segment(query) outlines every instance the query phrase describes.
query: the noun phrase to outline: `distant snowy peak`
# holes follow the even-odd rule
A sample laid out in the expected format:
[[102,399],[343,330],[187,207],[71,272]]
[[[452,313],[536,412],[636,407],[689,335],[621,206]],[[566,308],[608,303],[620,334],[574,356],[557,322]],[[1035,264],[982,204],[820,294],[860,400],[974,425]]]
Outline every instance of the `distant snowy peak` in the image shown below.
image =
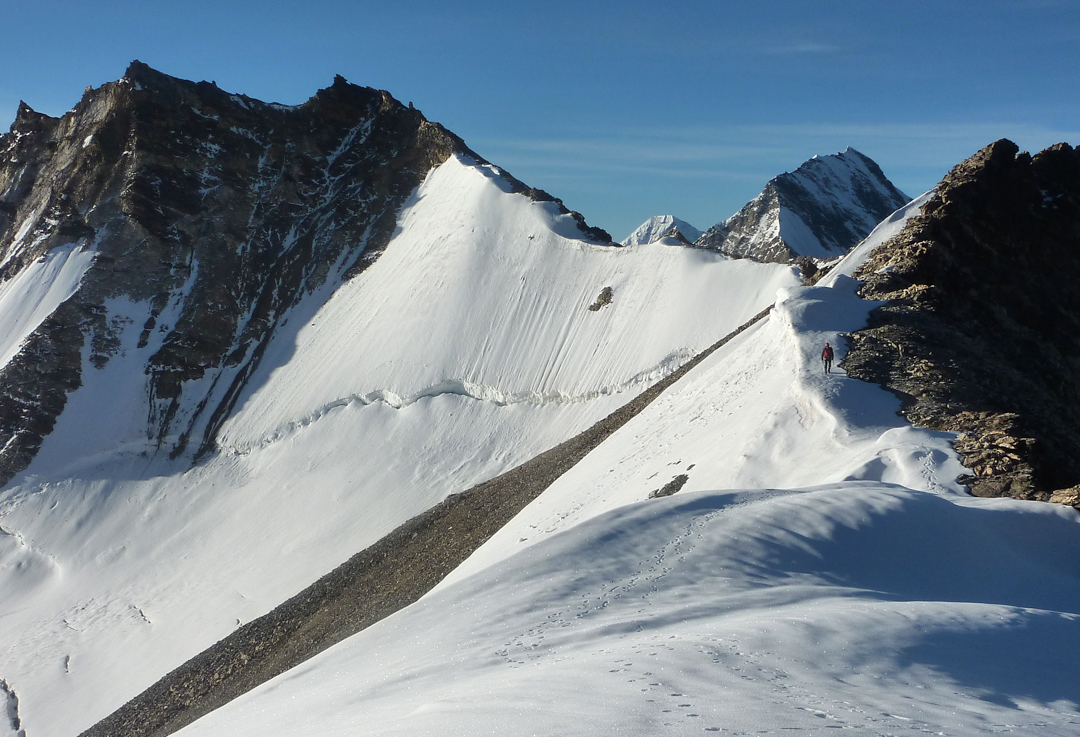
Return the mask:
[[729,219],[712,227],[696,240],[696,245],[734,256],[773,262],[789,262],[801,257],[830,258],[845,253],[860,241],[884,218],[908,202],[910,198],[894,186],[871,159],[849,147],[844,152],[826,156],[815,156],[793,172],[783,174],[771,180],[760,194]]
[[648,244],[658,241],[667,236],[674,236],[672,229],[688,242],[692,243],[702,236],[702,232],[690,224],[671,215],[661,215],[649,218],[622,241],[622,245],[627,246]]

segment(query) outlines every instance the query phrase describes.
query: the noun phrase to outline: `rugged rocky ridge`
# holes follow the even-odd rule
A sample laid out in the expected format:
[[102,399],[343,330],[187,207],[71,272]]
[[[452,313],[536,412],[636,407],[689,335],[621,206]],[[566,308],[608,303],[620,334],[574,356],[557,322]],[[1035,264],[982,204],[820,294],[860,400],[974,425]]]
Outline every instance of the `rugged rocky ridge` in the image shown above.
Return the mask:
[[911,200],[888,180],[875,162],[851,147],[838,154],[812,158],[793,172],[782,174],[769,181],[762,192],[732,217],[711,227],[695,242],[696,246],[716,250],[731,256],[783,263],[807,258],[826,259],[841,255],[862,240],[880,221]]
[[[105,366],[119,350],[147,350],[148,401],[146,435],[152,446],[173,456],[212,452],[215,436],[259,362],[267,343],[298,299],[332,280],[350,278],[376,259],[392,235],[398,210],[426,173],[458,151],[482,161],[459,138],[383,91],[351,85],[342,76],[300,106],[283,106],[225,92],[212,83],[178,80],[135,61],[121,80],[88,91],[73,110],[58,120],[37,113],[22,103],[10,133],[0,137],[0,281],[12,280],[36,261],[65,246],[94,253],[78,289],[29,334],[18,353],[0,371],[0,483],[27,466],[64,407],[68,393],[81,385],[82,372]],[[559,201],[504,174],[512,190],[542,201]],[[142,327],[137,346],[122,346],[119,336],[134,318]],[[611,237],[573,213],[586,237],[608,243]],[[109,309],[117,299],[139,304],[136,318]]]
[[918,217],[912,219],[898,236],[876,249],[858,273],[863,297],[887,302],[873,313],[869,327],[851,335],[844,367],[851,376],[884,384],[904,400],[903,414],[918,426],[960,432],[955,447],[974,475],[965,480],[975,495],[1076,502],[1075,487],[1080,480],[1080,294],[1075,287],[1080,278],[1080,151],[1061,143],[1031,157],[1009,141],[1001,139],[952,169]]

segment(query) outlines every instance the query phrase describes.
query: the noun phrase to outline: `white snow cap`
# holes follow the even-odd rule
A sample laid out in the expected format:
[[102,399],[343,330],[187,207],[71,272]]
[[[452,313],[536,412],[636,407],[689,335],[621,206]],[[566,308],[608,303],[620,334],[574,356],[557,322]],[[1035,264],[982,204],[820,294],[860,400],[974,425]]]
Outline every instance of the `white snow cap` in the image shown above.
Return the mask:
[[668,235],[673,228],[677,229],[691,244],[701,236],[702,232],[690,224],[671,215],[661,215],[649,218],[622,241],[622,245],[628,246],[653,243]]

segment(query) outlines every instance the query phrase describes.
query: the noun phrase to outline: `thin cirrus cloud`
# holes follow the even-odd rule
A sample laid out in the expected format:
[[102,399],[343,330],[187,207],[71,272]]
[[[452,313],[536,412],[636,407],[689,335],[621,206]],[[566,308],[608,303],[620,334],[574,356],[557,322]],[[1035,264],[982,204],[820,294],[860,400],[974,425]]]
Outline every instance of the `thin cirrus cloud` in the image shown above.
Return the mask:
[[765,47],[764,52],[771,54],[818,54],[839,52],[840,48],[834,45],[821,43],[804,42],[775,46]]
[[614,134],[604,138],[485,139],[480,142],[486,152],[498,151],[510,156],[535,155],[551,162],[566,161],[578,168],[585,162],[599,164],[606,162],[638,163],[645,166],[658,162],[706,163],[728,161],[744,157],[774,154],[779,150],[774,146],[723,142],[723,138],[686,137],[674,131],[657,135],[641,133]]
[[995,140],[1006,137],[1032,153],[1060,141],[1080,141],[1080,131],[1029,123],[931,122],[927,123],[772,123],[719,126],[631,128],[609,131],[605,137],[503,138],[471,141],[479,153],[528,183],[544,188],[578,206],[592,222],[617,233],[629,232],[647,216],[669,210],[692,223],[705,224],[727,217],[758,193],[770,178],[795,169],[810,157],[835,153],[851,146],[876,161],[892,182],[911,197],[930,189],[954,166]]
[[568,161],[553,161],[548,157],[524,155],[524,156],[500,157],[497,163],[516,175],[529,176],[528,172],[543,172],[547,181],[599,181],[612,174],[638,174],[671,179],[694,180],[708,179],[747,182],[763,182],[769,179],[758,172],[747,172],[727,167],[694,167],[679,166],[677,161],[665,166],[661,163],[650,164],[631,161],[607,161],[596,164],[590,162],[576,165]]
[[546,168],[571,167],[579,171],[584,166],[609,170],[654,170],[659,162],[681,165],[661,168],[674,174],[693,172],[718,165],[751,164],[756,171],[766,162],[785,162],[790,168],[815,155],[831,154],[853,146],[885,166],[888,159],[902,160],[904,165],[947,169],[980,148],[1000,138],[1009,138],[1025,149],[1038,150],[1057,142],[1080,140],[1080,131],[1031,124],[974,122],[970,123],[854,124],[813,123],[736,125],[716,127],[675,127],[610,131],[605,138],[538,138],[488,139],[479,142],[486,156],[506,158],[507,162],[529,160]]

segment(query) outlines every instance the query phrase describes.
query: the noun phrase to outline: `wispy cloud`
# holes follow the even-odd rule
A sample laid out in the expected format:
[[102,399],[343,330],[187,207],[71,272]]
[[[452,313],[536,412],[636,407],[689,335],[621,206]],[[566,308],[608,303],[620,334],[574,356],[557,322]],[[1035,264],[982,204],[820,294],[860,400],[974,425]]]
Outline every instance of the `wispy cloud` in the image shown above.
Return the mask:
[[628,159],[623,161],[601,160],[566,159],[527,155],[510,155],[498,157],[498,164],[516,175],[524,171],[543,172],[550,177],[572,177],[577,180],[609,179],[611,174],[622,174],[643,175],[660,178],[738,181],[755,183],[767,181],[760,172],[752,173],[733,168],[674,166],[653,165]]
[[627,132],[614,132],[606,138],[484,139],[481,144],[508,152],[527,153],[568,158],[575,161],[623,161],[645,164],[660,162],[692,162],[697,164],[722,162],[749,156],[771,155],[778,152],[777,147],[768,145],[748,145],[744,143],[728,143],[721,138],[696,134],[683,136],[677,131],[660,131],[656,134]]
[[[519,156],[531,154],[550,163],[621,162],[635,166],[650,166],[658,163],[691,164],[693,168],[792,157],[799,163],[812,155],[834,153],[848,146],[890,150],[903,149],[908,160],[929,162],[940,158],[943,148],[964,147],[970,153],[999,138],[1011,138],[1021,146],[1036,150],[1059,141],[1080,142],[1080,127],[1073,129],[1026,123],[980,121],[939,123],[763,123],[720,126],[665,126],[611,130],[604,138],[576,137],[554,138],[496,138],[473,141],[480,150]],[[864,151],[873,157],[875,151]]]
[[745,134],[753,133],[781,137],[832,137],[839,136],[905,140],[957,140],[986,139],[987,144],[996,137],[1009,136],[1039,138],[1052,138],[1058,135],[1059,140],[1074,139],[1080,134],[1080,127],[1074,129],[1060,128],[1023,122],[978,122],[923,123],[858,123],[844,124],[822,123],[791,123],[779,124],[769,123],[713,129],[719,131],[741,131]]
[[[477,139],[468,141],[479,153],[523,180],[545,188],[588,212],[594,192],[602,191],[645,204],[637,207],[669,209],[685,219],[707,225],[727,217],[760,191],[769,178],[794,169],[810,157],[834,153],[850,146],[873,158],[895,184],[911,196],[932,188],[950,168],[996,139],[1009,138],[1032,153],[1061,140],[1080,144],[1080,130],[1021,122],[928,122],[916,123],[765,123],[710,126],[667,126],[612,128],[602,138],[585,136]],[[637,222],[602,223],[628,233]],[[655,212],[643,212],[639,220]]]
[[621,173],[635,173],[653,177],[707,179],[753,182],[757,186],[783,171],[789,171],[814,155],[831,154],[851,146],[874,158],[891,177],[893,172],[911,190],[929,188],[952,166],[998,138],[1011,138],[1022,148],[1035,151],[1059,141],[1080,142],[1080,128],[1074,130],[1024,123],[997,122],[897,123],[766,123],[720,126],[665,126],[612,130],[603,138],[580,137],[550,138],[496,138],[470,141],[481,154],[521,176],[530,171],[542,171],[548,176],[593,174],[597,177]]
[[834,45],[821,43],[807,42],[767,47],[763,50],[770,54],[823,54],[832,53],[840,51],[839,47]]

